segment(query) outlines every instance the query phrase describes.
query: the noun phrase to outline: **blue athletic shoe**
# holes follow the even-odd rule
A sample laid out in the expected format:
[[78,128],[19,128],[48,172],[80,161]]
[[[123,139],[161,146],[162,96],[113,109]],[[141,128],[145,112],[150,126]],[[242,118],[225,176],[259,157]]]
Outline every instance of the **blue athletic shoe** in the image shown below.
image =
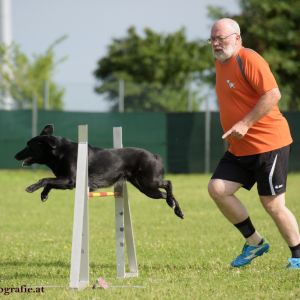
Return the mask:
[[264,242],[262,245],[256,246],[251,246],[247,244],[245,244],[242,250],[242,253],[232,261],[231,266],[234,267],[241,267],[251,263],[252,260],[257,257],[262,255],[268,251],[270,247],[269,243],[265,241]]
[[287,266],[288,269],[300,269],[300,258],[289,258],[288,261],[289,262]]

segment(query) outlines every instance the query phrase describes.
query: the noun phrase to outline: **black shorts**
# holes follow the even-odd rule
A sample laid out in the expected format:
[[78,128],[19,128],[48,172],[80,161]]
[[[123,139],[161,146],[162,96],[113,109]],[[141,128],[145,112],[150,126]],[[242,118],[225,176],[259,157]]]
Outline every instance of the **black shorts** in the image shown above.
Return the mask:
[[284,193],[286,190],[286,185],[288,169],[288,164],[290,149],[290,145],[271,151],[259,154],[246,156],[236,156],[227,151],[221,159],[215,171],[212,176],[212,179],[221,179],[241,183],[245,189],[250,190],[256,182],[257,185],[258,194],[262,196],[278,195]]

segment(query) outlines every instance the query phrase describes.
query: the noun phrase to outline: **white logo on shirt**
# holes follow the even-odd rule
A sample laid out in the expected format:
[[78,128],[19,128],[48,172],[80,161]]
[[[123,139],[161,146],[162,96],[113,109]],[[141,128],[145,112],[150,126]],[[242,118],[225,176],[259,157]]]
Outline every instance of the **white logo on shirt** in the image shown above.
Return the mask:
[[230,89],[234,88],[234,83],[230,82],[230,80],[226,80],[227,83]]

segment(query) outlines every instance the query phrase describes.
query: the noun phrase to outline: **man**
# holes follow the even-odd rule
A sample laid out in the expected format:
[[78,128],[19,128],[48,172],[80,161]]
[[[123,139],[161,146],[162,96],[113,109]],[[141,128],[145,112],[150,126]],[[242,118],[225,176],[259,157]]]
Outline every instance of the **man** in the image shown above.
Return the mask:
[[273,75],[264,59],[254,51],[243,47],[238,23],[231,19],[225,18],[215,22],[211,30],[211,39],[212,51],[215,58],[216,76],[216,91],[219,103],[220,118],[224,133],[222,138],[228,140],[229,148],[220,161],[208,185],[209,193],[222,213],[241,233],[245,239],[245,244],[240,255],[232,261],[231,266],[240,267],[247,265],[255,258],[262,255],[269,250],[270,245],[255,228],[244,205],[235,195],[236,191],[242,187],[248,190],[256,183],[260,201],[277,226],[279,231],[291,250],[292,257],[288,259],[288,268],[300,269],[300,238],[298,225],[294,216],[285,205],[285,196],[289,154],[292,141],[287,121],[280,112],[277,105],[281,95]]

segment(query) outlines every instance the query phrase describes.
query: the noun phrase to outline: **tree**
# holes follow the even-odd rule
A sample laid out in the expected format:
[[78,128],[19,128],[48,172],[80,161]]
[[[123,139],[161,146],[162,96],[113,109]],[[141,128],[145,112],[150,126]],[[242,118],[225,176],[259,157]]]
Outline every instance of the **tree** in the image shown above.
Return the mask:
[[241,13],[237,15],[231,15],[217,8],[210,8],[210,14],[213,19],[226,16],[234,19],[240,24],[242,35],[244,45],[257,51],[268,61],[279,85],[282,95],[282,100],[279,102],[282,109],[287,109],[292,111],[300,109],[300,36],[299,26],[300,22],[300,0],[275,1],[271,0],[240,0]]
[[125,83],[125,111],[186,111],[187,107],[187,100],[190,96],[192,103],[193,110],[198,110],[199,104],[198,90],[194,90],[189,96],[189,87],[191,83],[200,85],[201,73],[209,66],[208,61],[212,59],[203,42],[199,41],[188,42],[183,29],[171,34],[159,34],[146,27],[144,31],[144,36],[138,35],[134,27],[128,29],[126,38],[120,39],[114,39],[112,43],[109,47],[108,54],[99,60],[94,75],[100,82],[95,90],[97,93],[106,95],[106,99],[112,103],[112,110],[117,110],[118,104],[118,81],[122,79]]
[[63,103],[64,89],[55,84],[52,78],[56,67],[62,60],[55,62],[54,47],[65,39],[65,36],[56,41],[48,48],[44,54],[34,56],[32,61],[21,51],[19,46],[15,44],[8,46],[0,45],[0,75],[1,79],[0,86],[0,93],[8,92],[16,102],[18,107],[22,108],[31,107],[35,96],[39,108],[42,108],[44,104],[45,85],[48,84],[49,103],[49,107],[53,109],[63,109]]

